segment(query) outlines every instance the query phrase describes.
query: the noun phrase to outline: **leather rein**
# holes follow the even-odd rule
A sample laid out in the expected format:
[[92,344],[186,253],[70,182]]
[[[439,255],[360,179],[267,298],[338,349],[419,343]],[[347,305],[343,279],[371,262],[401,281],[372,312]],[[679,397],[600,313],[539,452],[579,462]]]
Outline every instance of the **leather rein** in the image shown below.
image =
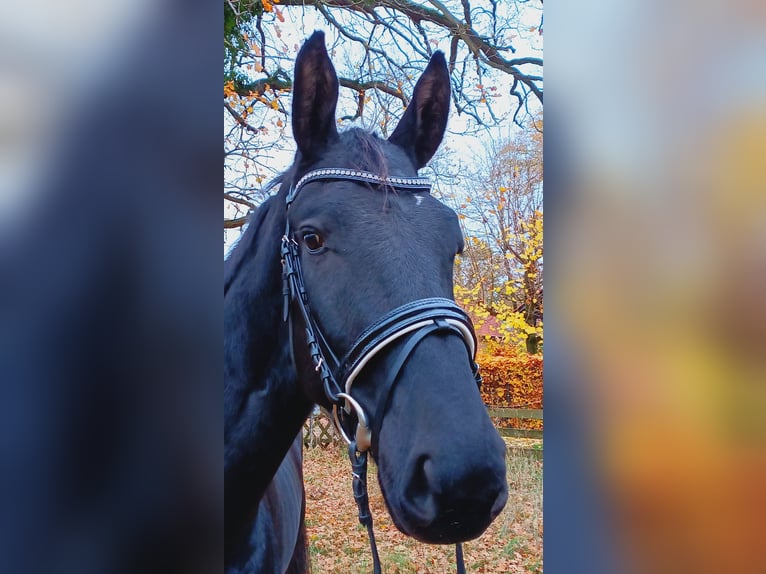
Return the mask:
[[[450,333],[458,335],[464,343],[476,383],[481,386],[479,368],[475,361],[477,341],[470,317],[454,301],[444,298],[430,298],[415,300],[390,311],[366,328],[357,338],[343,357],[338,359],[312,314],[300,261],[299,245],[287,219],[281,246],[283,293],[283,320],[288,322],[291,354],[293,350],[293,324],[290,320],[292,302],[298,308],[305,330],[306,340],[313,365],[322,383],[325,397],[332,406],[334,423],[347,444],[352,467],[354,497],[358,505],[360,522],[367,527],[373,556],[374,574],[380,574],[380,563],[375,541],[366,485],[367,454],[370,449],[377,452],[378,440],[387,404],[407,360],[424,338],[434,333]],[[430,193],[430,181],[423,178],[382,177],[366,171],[333,168],[310,171],[291,186],[286,199],[286,211],[306,184],[317,181],[355,181],[374,187],[387,187],[392,190]],[[396,342],[403,343],[387,374],[384,389],[370,419],[362,406],[351,394],[353,383],[373,358]],[[461,544],[456,544],[457,574],[465,574]]]

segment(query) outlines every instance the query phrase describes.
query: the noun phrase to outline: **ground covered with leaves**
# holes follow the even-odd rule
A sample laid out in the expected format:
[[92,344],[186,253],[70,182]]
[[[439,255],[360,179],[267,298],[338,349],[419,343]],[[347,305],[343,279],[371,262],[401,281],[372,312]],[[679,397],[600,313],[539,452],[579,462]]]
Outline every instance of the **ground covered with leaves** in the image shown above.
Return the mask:
[[[356,507],[352,497],[350,466],[343,447],[335,444],[325,448],[311,448],[304,451],[304,477],[306,488],[306,523],[313,574],[368,574],[372,572],[372,563],[366,531],[358,522]],[[504,511],[481,537],[463,545],[467,572],[506,574],[543,572],[542,557],[543,520],[542,515],[542,461],[517,449],[510,449],[508,460],[509,499]],[[454,546],[425,545],[405,536],[396,529],[387,513],[378,483],[374,464],[370,462],[369,479],[369,494],[375,525],[376,537],[384,574],[434,573],[443,574],[455,571]]]

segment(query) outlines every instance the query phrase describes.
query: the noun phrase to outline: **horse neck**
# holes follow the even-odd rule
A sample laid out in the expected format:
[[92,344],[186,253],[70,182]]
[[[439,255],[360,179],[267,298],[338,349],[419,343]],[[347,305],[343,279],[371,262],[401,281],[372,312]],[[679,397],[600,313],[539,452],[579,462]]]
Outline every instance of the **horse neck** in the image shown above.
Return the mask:
[[[225,509],[226,531],[233,533],[247,531],[261,499],[308,415],[312,404],[300,392],[286,345],[276,343],[262,364],[266,367],[258,369],[258,361],[247,360],[248,353],[225,353],[226,371],[224,395],[225,423]],[[228,331],[227,336],[237,336],[236,332]]]
[[242,261],[228,283],[224,300],[224,475],[226,494],[226,528],[235,531],[245,528],[254,514],[259,502],[310,411],[311,403],[301,392],[288,350],[287,329],[281,317],[281,267],[278,248],[283,224],[273,213],[261,216],[262,229],[252,241],[240,247],[249,251],[238,254]]

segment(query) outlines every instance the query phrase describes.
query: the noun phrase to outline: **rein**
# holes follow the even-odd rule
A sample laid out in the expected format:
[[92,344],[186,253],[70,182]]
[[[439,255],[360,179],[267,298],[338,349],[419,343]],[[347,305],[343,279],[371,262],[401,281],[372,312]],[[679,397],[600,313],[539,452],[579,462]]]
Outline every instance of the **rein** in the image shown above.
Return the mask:
[[[312,315],[300,261],[299,244],[295,241],[288,217],[281,245],[281,254],[283,270],[283,320],[288,322],[291,354],[293,350],[293,325],[290,319],[291,303],[296,303],[305,327],[306,340],[313,365],[322,383],[325,396],[333,408],[334,423],[349,446],[349,456],[352,466],[354,497],[358,506],[360,523],[367,527],[373,558],[374,574],[381,574],[380,562],[375,541],[366,483],[367,454],[370,450],[377,451],[379,435],[386,409],[403,367],[420,342],[429,335],[437,333],[457,334],[465,344],[468,359],[477,385],[481,385],[481,377],[475,359],[477,343],[471,319],[454,301],[444,298],[430,298],[415,300],[392,310],[366,328],[351,346],[342,359],[338,359]],[[286,211],[306,184],[319,180],[353,181],[375,186],[385,186],[396,191],[422,191],[430,193],[430,181],[423,178],[382,177],[366,171],[333,168],[310,171],[289,189],[286,200]],[[372,358],[399,340],[403,343],[386,377],[385,386],[371,420],[362,406],[351,394],[353,383]],[[461,543],[456,545],[457,574],[465,574]]]

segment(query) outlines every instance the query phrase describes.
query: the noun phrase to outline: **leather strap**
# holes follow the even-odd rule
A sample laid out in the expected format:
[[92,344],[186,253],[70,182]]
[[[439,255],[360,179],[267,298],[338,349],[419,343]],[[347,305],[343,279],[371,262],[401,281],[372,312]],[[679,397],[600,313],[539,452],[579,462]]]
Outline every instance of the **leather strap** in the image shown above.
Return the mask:
[[[360,364],[376,346],[398,332],[418,323],[438,319],[450,319],[462,323],[466,328],[466,332],[470,334],[471,341],[464,341],[475,373],[477,369],[474,362],[477,344],[475,334],[469,317],[454,301],[444,298],[429,298],[414,301],[401,306],[394,309],[369,326],[355,341],[341,362],[341,370],[338,379],[346,382],[349,375],[353,374]],[[350,392],[350,385],[344,385],[346,392]]]
[[325,168],[311,171],[304,175],[289,191],[286,202],[288,208],[295,199],[304,185],[317,180],[335,180],[354,181],[376,185],[384,185],[396,189],[401,189],[411,191],[421,191],[430,192],[431,185],[429,179],[414,177],[384,177],[365,171],[340,168]]

